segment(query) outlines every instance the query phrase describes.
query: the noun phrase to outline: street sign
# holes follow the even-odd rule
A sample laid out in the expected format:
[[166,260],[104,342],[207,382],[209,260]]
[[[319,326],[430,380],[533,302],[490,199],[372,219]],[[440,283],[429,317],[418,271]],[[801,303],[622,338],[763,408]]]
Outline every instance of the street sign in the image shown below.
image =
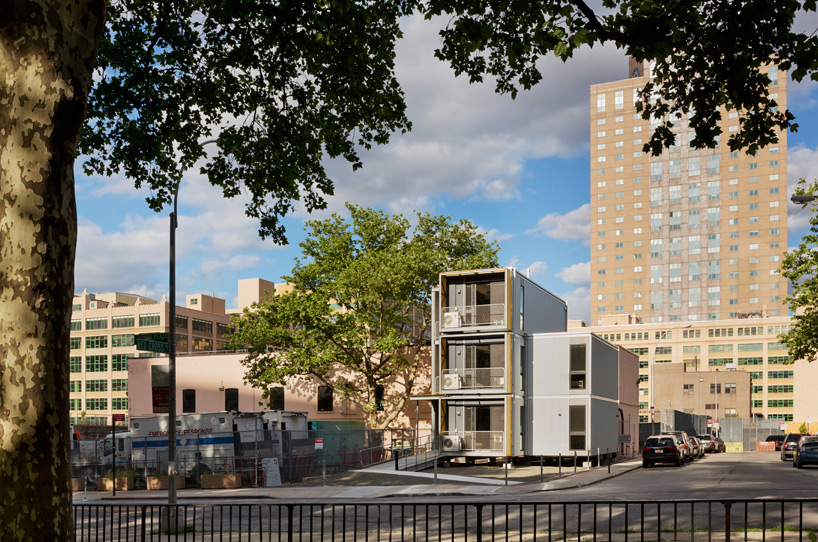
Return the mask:
[[317,450],[321,450],[323,449],[324,439],[322,438],[316,438],[315,441],[315,449]]
[[160,333],[148,333],[136,334],[134,337],[136,341],[141,339],[146,340],[150,340],[164,342],[168,342],[169,338],[169,333],[165,332]]
[[125,414],[112,414],[112,418],[113,422],[124,422],[125,420]]

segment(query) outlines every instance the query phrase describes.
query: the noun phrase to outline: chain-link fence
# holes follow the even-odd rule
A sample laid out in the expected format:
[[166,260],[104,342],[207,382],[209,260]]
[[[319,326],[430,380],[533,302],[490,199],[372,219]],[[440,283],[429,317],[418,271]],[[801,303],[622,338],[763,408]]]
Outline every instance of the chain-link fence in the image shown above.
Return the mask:
[[[265,430],[177,436],[175,468],[177,474],[185,477],[186,487],[201,487],[203,476],[218,475],[231,475],[234,483],[240,483],[243,488],[299,482],[306,478],[359,468],[389,460],[391,440],[383,431],[357,430],[323,430]],[[116,455],[112,437],[73,441],[71,458],[72,476],[93,484],[100,477],[111,476],[116,456],[117,476],[134,477],[136,488],[146,488],[149,476],[168,476],[168,437],[136,437],[126,436],[116,438]]]

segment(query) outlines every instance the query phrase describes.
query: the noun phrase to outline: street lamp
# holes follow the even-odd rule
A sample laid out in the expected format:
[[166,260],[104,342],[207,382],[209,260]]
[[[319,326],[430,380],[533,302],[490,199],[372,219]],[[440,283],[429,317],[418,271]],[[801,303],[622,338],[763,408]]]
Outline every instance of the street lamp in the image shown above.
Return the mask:
[[792,194],[791,199],[792,203],[797,204],[802,204],[811,202],[817,200],[818,196],[806,194]]
[[[169,332],[168,339],[169,345],[168,349],[169,363],[168,444],[168,502],[171,515],[170,525],[176,526],[175,506],[177,502],[176,463],[176,336],[175,328],[176,306],[176,240],[175,231],[178,225],[177,216],[177,202],[181,180],[175,187],[173,195],[173,210],[170,214],[169,263]],[[202,146],[217,142],[217,140],[206,140],[198,145]]]
[[656,351],[659,344],[666,337],[668,332],[677,329],[683,329],[692,327],[692,323],[689,323],[672,327],[662,332],[654,348],[650,362],[649,369],[650,399],[651,405],[650,409],[651,415],[651,430],[653,430],[653,426],[655,419],[655,396],[654,373],[654,368],[656,356]]

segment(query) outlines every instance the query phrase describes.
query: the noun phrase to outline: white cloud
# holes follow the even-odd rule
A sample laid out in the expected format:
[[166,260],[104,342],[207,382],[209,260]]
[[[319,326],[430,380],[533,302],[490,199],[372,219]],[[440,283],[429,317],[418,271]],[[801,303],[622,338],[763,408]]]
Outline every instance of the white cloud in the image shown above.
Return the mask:
[[[801,146],[797,146],[788,150],[787,175],[788,179],[787,196],[791,196],[800,179],[804,178],[809,183],[815,182],[818,174],[818,149],[812,149]],[[788,199],[787,203],[788,217],[788,229],[792,232],[796,232],[808,227],[811,214],[808,206],[804,208],[794,204]]]
[[[515,100],[495,93],[493,81],[473,85],[464,77],[455,77],[450,67],[434,58],[433,51],[439,43],[438,31],[445,20],[426,21],[421,17],[410,17],[403,21],[404,37],[397,46],[396,73],[406,93],[407,115],[413,123],[413,132],[393,135],[390,144],[362,152],[363,168],[354,174],[343,160],[328,161],[328,170],[335,183],[335,196],[331,198],[329,211],[339,210],[345,201],[356,201],[362,205],[393,205],[389,202],[411,200],[421,195],[431,198],[506,200],[520,198],[518,184],[526,160],[548,157],[572,157],[588,152],[589,85],[625,77],[627,72],[627,60],[621,51],[609,46],[581,50],[566,64],[551,56],[542,60],[540,66],[545,75],[544,80],[530,91],[521,91]],[[544,182],[561,182],[555,173],[543,177]]]
[[539,220],[536,227],[525,232],[529,234],[536,233],[545,235],[550,238],[561,240],[579,240],[588,246],[590,237],[590,204],[585,204],[579,208],[571,211],[565,214],[553,213],[546,215]]
[[518,266],[519,262],[519,257],[517,256],[512,256],[508,261],[508,263],[504,266],[508,267],[512,267],[516,268]]
[[539,261],[535,261],[527,266],[525,271],[527,275],[533,278],[542,277],[547,276],[548,266],[545,262]]
[[494,241],[499,243],[506,240],[516,237],[516,235],[511,233],[503,233],[495,228],[488,230],[478,227],[478,232],[484,235],[488,241]]
[[589,287],[591,278],[590,274],[591,270],[591,266],[590,262],[581,262],[562,269],[555,275],[565,282],[573,284],[578,284]]
[[589,324],[591,323],[590,316],[590,289],[586,287],[580,287],[566,293],[558,294],[561,298],[565,300],[568,306],[568,318],[574,320],[582,320]]

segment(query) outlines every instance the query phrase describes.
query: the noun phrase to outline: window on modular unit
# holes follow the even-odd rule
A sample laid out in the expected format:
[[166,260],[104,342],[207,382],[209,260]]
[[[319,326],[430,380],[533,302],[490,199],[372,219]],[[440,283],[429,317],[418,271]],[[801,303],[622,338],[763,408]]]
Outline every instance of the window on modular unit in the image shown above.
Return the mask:
[[268,407],[272,410],[285,410],[284,403],[285,405],[285,391],[283,387],[274,387],[269,389],[269,403]]
[[317,408],[318,412],[333,412],[333,391],[331,387],[327,386],[318,386]]
[[585,450],[586,446],[586,409],[585,405],[569,405],[569,450]]
[[586,345],[582,344],[570,345],[570,389],[586,389],[586,384],[587,361],[586,358]]
[[239,392],[237,388],[227,388],[225,391],[225,411],[239,411]]
[[183,413],[196,413],[196,389],[183,389]]
[[519,313],[520,323],[520,331],[524,331],[524,310],[525,290],[523,284],[520,287],[520,309]]

